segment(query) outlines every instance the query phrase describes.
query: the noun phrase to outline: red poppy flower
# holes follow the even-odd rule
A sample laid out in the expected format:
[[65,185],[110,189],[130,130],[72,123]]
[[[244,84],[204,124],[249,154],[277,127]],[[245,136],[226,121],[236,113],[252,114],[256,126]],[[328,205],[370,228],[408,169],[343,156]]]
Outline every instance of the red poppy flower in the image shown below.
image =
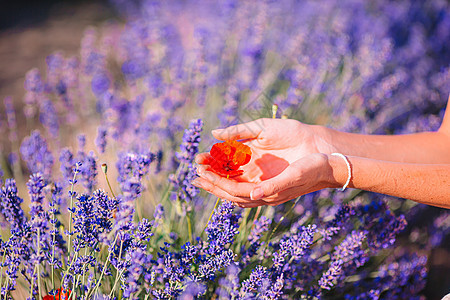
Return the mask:
[[44,300],[64,300],[62,299],[68,300],[71,293],[71,292],[69,289],[64,291],[62,290],[64,289],[60,288],[55,296],[49,295],[44,296],[43,299]]
[[210,155],[214,158],[210,165],[213,171],[223,176],[232,177],[237,176],[243,174],[243,171],[238,169],[243,165],[247,164],[251,158],[251,149],[247,146],[237,141],[226,141],[222,143],[217,143],[213,145],[210,151]]

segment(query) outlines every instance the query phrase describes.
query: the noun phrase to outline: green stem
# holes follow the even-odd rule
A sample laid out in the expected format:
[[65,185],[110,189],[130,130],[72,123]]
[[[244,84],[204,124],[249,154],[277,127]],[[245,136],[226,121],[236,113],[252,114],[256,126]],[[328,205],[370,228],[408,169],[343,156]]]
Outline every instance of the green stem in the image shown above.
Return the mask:
[[217,208],[219,204],[221,199],[219,198],[218,198],[213,209],[211,213],[203,230],[202,233],[205,232],[206,228],[207,228],[210,221],[214,213],[214,212]]
[[[37,269],[38,283],[38,287],[39,299],[42,299],[41,288],[41,284],[40,267],[40,263],[38,259]],[[40,252],[40,228],[38,228],[37,233],[37,249],[38,257],[40,258],[41,253]]]
[[114,292],[119,281],[117,278],[120,278],[123,274],[125,271],[125,269],[124,269],[117,273],[120,275],[116,276],[116,279],[109,295],[109,298],[112,299],[112,296]]
[[31,284],[30,295],[30,299],[33,299],[34,298],[33,294],[34,286],[34,273],[35,275],[37,265],[35,265],[32,277],[31,278]]
[[[4,253],[2,257],[2,264],[0,270],[0,287],[2,286],[3,274],[3,267],[5,260],[6,253],[6,249],[4,249]],[[1,300],[2,297],[0,293],[0,300]]]
[[191,217],[191,213],[187,213],[186,217],[187,221],[188,229],[188,234],[190,243],[193,243],[192,230]]
[[109,188],[113,197],[116,198],[115,194],[114,193],[110,184],[110,182],[106,173],[105,172],[105,177]]
[[[53,222],[52,223],[53,228],[52,245],[52,264],[54,264],[50,266],[51,268],[51,273],[52,291],[56,290],[55,289],[54,274],[54,266],[55,246],[55,240],[56,232],[55,221],[54,208],[50,211],[52,211],[52,218]],[[54,206],[54,203],[53,204]]]
[[[85,294],[84,290],[85,282],[85,272],[83,269],[82,282],[82,288],[83,294]],[[87,247],[85,249],[85,253],[84,255],[86,258],[87,254]]]
[[294,208],[301,198],[301,196],[298,196],[290,208],[280,219],[278,223],[272,231],[267,237],[265,242],[264,249],[262,253],[264,254],[267,247],[268,243],[272,237],[275,232],[276,232],[278,228],[281,223],[286,217]]
[[251,211],[251,209],[247,209],[246,208],[245,213],[243,220],[240,224],[238,231],[239,231],[239,241],[240,242],[236,243],[236,251],[240,252],[239,251],[239,250],[241,247],[246,235],[244,232],[244,230],[246,231],[248,219]]
[[[113,251],[109,252],[108,253],[107,259],[106,261],[99,278],[93,290],[89,291],[86,297],[86,299],[90,299],[88,298],[92,295],[90,294],[94,294],[100,285],[101,280],[103,276],[106,271],[107,266],[110,260],[111,252]],[[112,249],[114,249],[114,246],[118,237],[118,234],[117,234],[112,244]],[[123,241],[122,242],[123,244]]]
[[68,273],[69,273],[70,269],[78,255],[78,252],[76,252],[73,257],[70,263],[63,276],[61,280],[61,285],[65,284],[64,283],[64,280]]
[[[119,272],[119,269],[115,269],[117,270],[115,281],[112,289],[110,293],[110,297],[112,297],[112,293],[113,293],[117,284],[119,280],[119,279],[122,275],[125,270],[125,269]],[[120,261],[122,253],[123,244],[123,240],[121,240],[121,244],[119,252],[119,261]]]
[[68,231],[69,229],[68,236],[68,251],[70,254],[71,247],[71,243],[72,217],[73,204],[74,186],[77,174],[78,174],[78,165],[76,165],[73,179],[71,183],[70,201],[69,220],[69,226]]
[[79,274],[75,279],[71,294],[70,295],[69,299],[76,299],[76,293],[78,280],[79,278]]

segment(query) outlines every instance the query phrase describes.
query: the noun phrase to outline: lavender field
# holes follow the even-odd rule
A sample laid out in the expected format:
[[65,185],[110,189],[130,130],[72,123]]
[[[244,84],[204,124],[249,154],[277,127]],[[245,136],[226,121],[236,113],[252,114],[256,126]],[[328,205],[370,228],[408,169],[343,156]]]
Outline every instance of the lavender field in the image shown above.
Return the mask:
[[440,299],[450,291],[450,211],[392,197],[351,189],[344,192],[332,189],[314,192],[277,206],[243,209],[223,200],[215,209],[216,198],[190,184],[196,177],[195,154],[209,151],[216,141],[209,131],[265,117],[288,118],[354,133],[399,134],[438,130],[450,91],[450,5],[448,1],[379,0],[265,1],[235,0],[113,1],[115,17],[86,28],[76,47],[39,58],[43,66],[28,65],[20,94],[4,97],[0,113],[0,213],[1,231],[0,254],[0,299]]

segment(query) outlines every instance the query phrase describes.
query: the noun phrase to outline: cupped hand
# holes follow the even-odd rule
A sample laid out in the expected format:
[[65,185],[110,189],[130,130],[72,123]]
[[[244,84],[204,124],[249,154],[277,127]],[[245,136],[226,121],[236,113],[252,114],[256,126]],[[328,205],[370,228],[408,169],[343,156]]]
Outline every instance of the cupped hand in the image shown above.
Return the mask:
[[301,195],[326,187],[325,181],[328,180],[329,166],[327,162],[327,156],[318,152],[332,152],[332,147],[326,143],[316,131],[314,126],[306,125],[294,120],[278,119],[260,119],[255,121],[234,126],[212,132],[213,136],[220,140],[241,140],[252,149],[252,157],[249,163],[241,167],[244,172],[241,176],[230,178],[223,177],[215,173],[209,168],[212,158],[208,153],[202,153],[196,156],[196,161],[199,165],[198,170],[199,177],[192,183],[215,195],[232,201],[243,207],[253,207],[263,205],[277,205]]

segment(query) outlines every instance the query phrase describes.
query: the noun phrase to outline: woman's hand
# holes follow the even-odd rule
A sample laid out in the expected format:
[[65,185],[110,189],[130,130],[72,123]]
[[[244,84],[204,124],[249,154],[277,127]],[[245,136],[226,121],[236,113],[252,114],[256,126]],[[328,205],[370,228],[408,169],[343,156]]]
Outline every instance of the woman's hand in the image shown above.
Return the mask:
[[327,156],[318,152],[331,152],[335,150],[318,135],[315,126],[306,125],[294,120],[274,119],[260,119],[255,121],[230,127],[222,130],[216,130],[211,133],[219,140],[245,140],[245,144],[252,149],[252,158],[249,163],[241,167],[244,172],[242,176],[226,179],[208,169],[212,159],[208,152],[197,155],[196,162],[200,164],[198,171],[200,178],[196,179],[193,184],[202,188],[215,195],[235,202],[241,206],[248,207],[263,205],[277,205],[303,194],[327,187],[330,176],[330,171]]

